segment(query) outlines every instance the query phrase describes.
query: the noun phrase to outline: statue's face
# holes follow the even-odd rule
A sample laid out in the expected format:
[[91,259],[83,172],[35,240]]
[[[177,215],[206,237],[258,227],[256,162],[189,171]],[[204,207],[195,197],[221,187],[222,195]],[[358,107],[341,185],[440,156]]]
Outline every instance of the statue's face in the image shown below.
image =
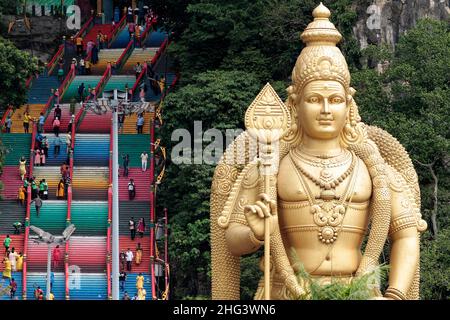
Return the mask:
[[339,82],[335,81],[316,80],[308,83],[304,88],[297,105],[297,109],[299,121],[304,133],[312,138],[319,139],[330,139],[338,137],[340,133],[344,128],[347,114],[347,108],[346,93],[344,87]]

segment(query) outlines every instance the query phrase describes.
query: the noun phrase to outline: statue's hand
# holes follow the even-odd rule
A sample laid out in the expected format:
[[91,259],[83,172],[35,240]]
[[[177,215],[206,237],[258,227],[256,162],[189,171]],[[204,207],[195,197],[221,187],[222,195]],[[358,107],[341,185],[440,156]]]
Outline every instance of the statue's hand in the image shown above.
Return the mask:
[[270,197],[268,195],[263,193],[258,196],[260,199],[253,205],[246,205],[244,208],[244,214],[250,227],[254,234],[256,238],[260,240],[264,240],[264,218],[269,216],[270,222],[270,235],[275,231],[278,224],[277,208],[275,200],[270,200]]

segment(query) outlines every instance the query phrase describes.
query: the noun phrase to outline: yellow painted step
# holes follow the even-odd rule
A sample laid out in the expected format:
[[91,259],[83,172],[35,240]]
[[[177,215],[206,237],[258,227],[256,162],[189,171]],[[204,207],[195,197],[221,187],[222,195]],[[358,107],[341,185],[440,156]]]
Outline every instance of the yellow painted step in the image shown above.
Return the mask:
[[[26,104],[28,105],[24,105],[19,108],[15,110],[12,116],[12,122],[11,133],[24,133],[23,122],[24,114],[27,106],[29,106],[29,112],[31,117],[34,118],[38,119],[40,114],[40,113],[45,105],[46,104]],[[32,133],[33,124],[30,121],[29,133]]]

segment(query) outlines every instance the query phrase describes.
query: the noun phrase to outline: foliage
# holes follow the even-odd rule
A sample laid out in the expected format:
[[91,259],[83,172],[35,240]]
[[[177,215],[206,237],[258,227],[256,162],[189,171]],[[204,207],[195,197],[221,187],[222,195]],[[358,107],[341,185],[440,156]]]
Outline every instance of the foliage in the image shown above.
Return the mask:
[[25,83],[29,76],[37,70],[37,60],[27,53],[16,48],[12,42],[1,37],[0,38],[0,55],[2,58],[0,62],[0,89],[2,93],[0,96],[0,108],[5,109],[9,103],[16,107],[26,102],[26,90]]
[[0,15],[16,14],[17,12],[18,1],[16,0],[0,0]]
[[438,300],[449,299],[450,295],[450,228],[447,228],[438,234],[435,240],[431,241],[422,241],[421,264],[421,295],[422,299],[433,300],[437,299]]

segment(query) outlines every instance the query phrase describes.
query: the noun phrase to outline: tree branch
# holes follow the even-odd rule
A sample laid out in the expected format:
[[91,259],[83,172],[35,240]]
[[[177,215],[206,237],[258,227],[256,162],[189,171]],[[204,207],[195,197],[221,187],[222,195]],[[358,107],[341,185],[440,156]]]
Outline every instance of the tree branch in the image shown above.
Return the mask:
[[414,159],[414,161],[423,166],[429,169],[430,172],[434,182],[433,201],[433,209],[431,215],[432,230],[433,236],[434,237],[437,235],[438,231],[437,219],[438,203],[438,178],[433,168],[436,162],[436,160],[435,159],[432,163],[426,164]]

